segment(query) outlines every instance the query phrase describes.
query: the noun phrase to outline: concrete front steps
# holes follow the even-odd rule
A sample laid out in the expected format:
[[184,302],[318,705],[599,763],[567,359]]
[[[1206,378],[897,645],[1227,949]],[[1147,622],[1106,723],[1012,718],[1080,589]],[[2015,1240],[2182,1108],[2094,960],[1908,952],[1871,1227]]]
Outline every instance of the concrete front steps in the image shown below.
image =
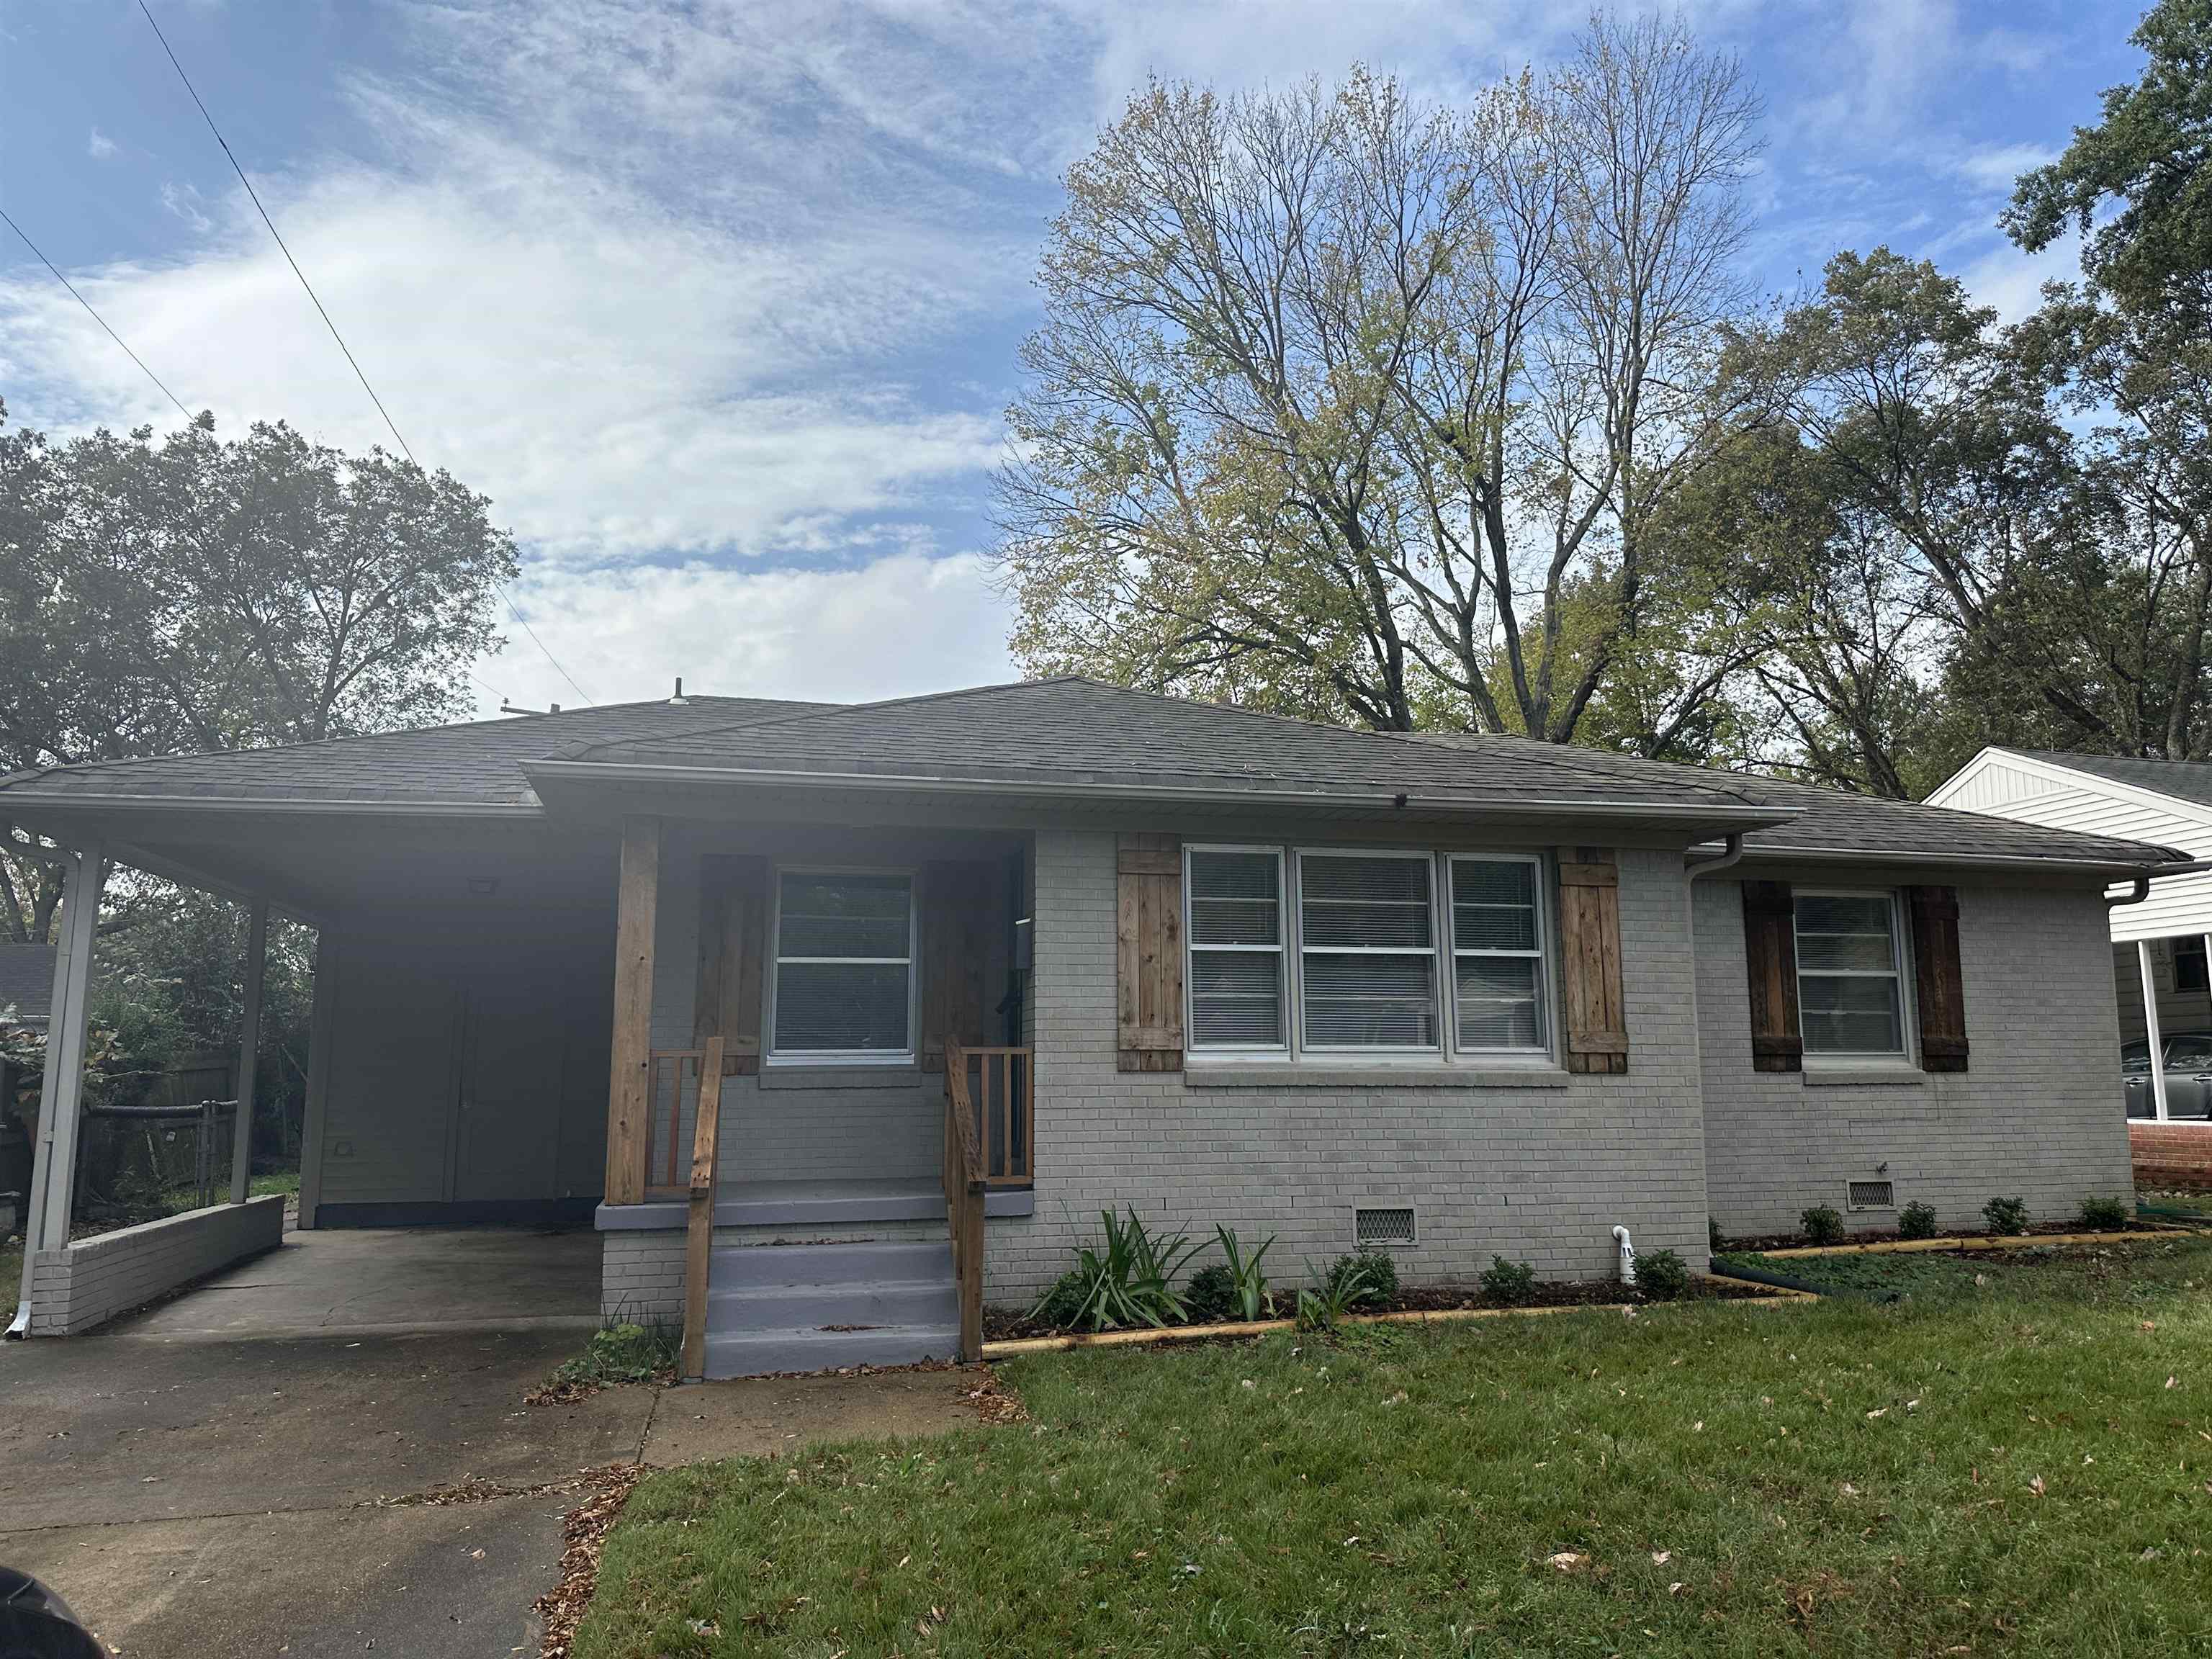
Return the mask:
[[958,1340],[957,1298],[949,1240],[883,1237],[817,1243],[733,1243],[719,1234],[710,1267],[706,1375],[711,1379],[860,1365],[890,1365],[955,1358]]

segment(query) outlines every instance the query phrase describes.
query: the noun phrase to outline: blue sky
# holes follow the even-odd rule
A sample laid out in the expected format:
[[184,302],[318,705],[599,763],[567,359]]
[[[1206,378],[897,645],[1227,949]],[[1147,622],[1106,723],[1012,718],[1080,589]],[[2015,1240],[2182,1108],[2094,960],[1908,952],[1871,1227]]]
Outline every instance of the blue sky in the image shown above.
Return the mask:
[[[975,3],[398,3],[153,0],[163,28],[417,455],[489,494],[525,551],[516,595],[540,635],[596,700],[656,695],[679,672],[697,690],[841,698],[890,696],[1006,677],[1005,607],[988,581],[988,486],[1022,336],[1036,319],[1030,276],[1062,172],[1148,72],[1243,88],[1371,64],[1444,100],[1562,50],[1586,6],[1413,1],[1195,6],[1116,0]],[[1830,252],[1883,242],[1960,273],[1984,301],[2016,315],[2072,255],[2020,256],[1994,228],[2014,173],[2058,149],[2106,86],[2133,76],[2136,6],[1918,0],[1696,1],[1686,13],[1707,44],[1738,52],[1766,100],[1765,163],[1752,185],[1757,279],[1777,295],[1813,280]],[[224,428],[280,416],[325,441],[362,448],[387,436],[213,144],[133,0],[0,0],[0,201],[191,408],[212,407]],[[60,431],[177,419],[174,411],[5,230],[0,230],[0,389],[12,421]],[[478,670],[487,702],[576,700],[526,637]]]

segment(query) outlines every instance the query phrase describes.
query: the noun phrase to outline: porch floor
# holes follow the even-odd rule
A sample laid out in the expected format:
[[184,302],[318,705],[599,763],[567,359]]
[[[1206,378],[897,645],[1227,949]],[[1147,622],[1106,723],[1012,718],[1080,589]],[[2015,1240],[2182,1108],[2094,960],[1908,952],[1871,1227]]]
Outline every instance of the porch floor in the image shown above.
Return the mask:
[[[722,1181],[718,1188],[714,1218],[716,1227],[766,1226],[945,1219],[946,1209],[939,1181],[934,1176],[872,1179],[826,1178],[771,1181]],[[596,1221],[600,1231],[647,1230],[682,1227],[686,1222],[686,1206],[679,1200],[651,1200],[640,1205],[599,1206]],[[1034,1197],[1029,1189],[999,1189],[988,1194],[985,1211],[989,1217],[1032,1215]]]

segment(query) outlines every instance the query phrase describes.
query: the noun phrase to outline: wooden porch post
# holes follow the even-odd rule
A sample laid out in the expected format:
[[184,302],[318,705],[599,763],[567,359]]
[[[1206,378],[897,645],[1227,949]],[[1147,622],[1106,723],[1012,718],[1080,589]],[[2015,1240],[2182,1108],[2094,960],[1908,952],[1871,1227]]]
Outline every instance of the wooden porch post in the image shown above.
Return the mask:
[[266,899],[256,899],[251,905],[244,977],[240,1051],[237,1066],[237,1103],[234,1115],[230,1203],[242,1205],[247,1199],[250,1183],[252,1129],[258,1040],[262,1014],[269,907]]
[[657,817],[629,817],[623,821],[620,866],[605,1200],[610,1204],[633,1204],[643,1201],[651,1133],[651,1020],[661,826]]
[[306,1231],[317,1228],[324,1153],[332,1027],[335,1017],[337,959],[336,931],[330,923],[319,925],[313,958],[307,1069],[301,1153],[301,1183],[298,1226]]
[[69,1241],[86,1048],[88,992],[100,897],[106,874],[103,848],[97,841],[85,846],[67,866],[37,1133],[18,1310],[10,1330],[16,1335],[27,1334],[34,1264],[40,1251],[63,1248]]

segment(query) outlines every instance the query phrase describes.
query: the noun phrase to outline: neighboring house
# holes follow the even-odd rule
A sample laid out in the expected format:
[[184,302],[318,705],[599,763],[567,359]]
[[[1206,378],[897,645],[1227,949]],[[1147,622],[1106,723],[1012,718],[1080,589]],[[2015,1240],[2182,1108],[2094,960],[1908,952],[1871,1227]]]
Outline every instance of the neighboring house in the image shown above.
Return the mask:
[[[2113,1086],[2133,1120],[2138,1169],[2146,1181],[2170,1176],[2194,1186],[2212,1184],[2212,975],[2208,975],[2208,945],[2212,945],[2212,867],[2158,877],[2112,907],[2111,933],[2124,1054],[2115,1056]],[[2059,829],[2152,841],[2185,851],[2195,860],[2212,860],[2212,763],[1990,748],[1983,750],[1929,796],[1932,804]]]
[[[276,906],[321,928],[301,1203],[303,1226],[592,1218],[604,1233],[605,1308],[635,1316],[681,1312],[698,1056],[724,1048],[708,1364],[717,1373],[943,1355],[957,1334],[944,1170],[968,1168],[944,1103],[956,1079],[981,1109],[981,1294],[1019,1304],[1064,1271],[1103,1207],[1133,1206],[1150,1224],[1274,1236],[1282,1273],[1366,1243],[1399,1249],[1407,1280],[1467,1280],[1500,1254],[1560,1278],[1609,1274],[1614,1225],[1704,1266],[1709,1217],[1731,1234],[1786,1231],[1814,1203],[1877,1227],[1916,1198],[1960,1224],[1999,1192],[2048,1217],[2129,1185],[2104,890],[2179,860],[2172,848],[1515,739],[1358,732],[1060,678],[847,708],[695,697],[257,751],[47,770],[0,780],[0,811],[77,850]],[[76,1328],[69,1259],[48,1222],[34,1328]]]

